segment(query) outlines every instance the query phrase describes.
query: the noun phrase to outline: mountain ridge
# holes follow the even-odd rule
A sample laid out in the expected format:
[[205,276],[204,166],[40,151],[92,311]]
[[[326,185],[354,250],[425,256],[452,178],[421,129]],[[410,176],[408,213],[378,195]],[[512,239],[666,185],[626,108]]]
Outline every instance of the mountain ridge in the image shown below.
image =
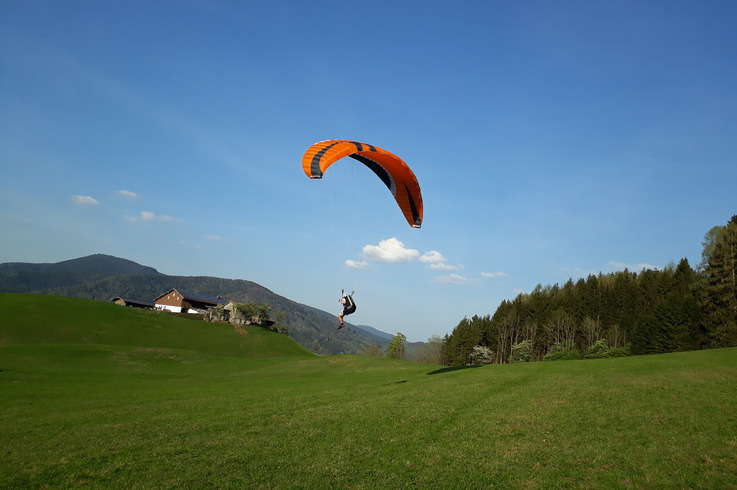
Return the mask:
[[70,272],[75,274],[104,275],[111,275],[131,273],[160,274],[155,268],[141,265],[133,261],[105,254],[93,254],[88,256],[51,263],[30,263],[18,262],[0,263],[0,273],[24,271],[35,272]]

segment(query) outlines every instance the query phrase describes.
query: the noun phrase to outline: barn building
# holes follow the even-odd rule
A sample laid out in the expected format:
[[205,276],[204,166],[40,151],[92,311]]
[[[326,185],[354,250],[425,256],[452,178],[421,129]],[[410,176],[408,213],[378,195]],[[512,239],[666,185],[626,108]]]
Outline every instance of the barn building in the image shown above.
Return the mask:
[[227,302],[215,297],[206,296],[174,288],[168,291],[154,300],[156,309],[171,311],[177,313],[183,312],[186,313],[202,313],[206,312],[208,307],[213,307],[219,305],[226,305]]
[[114,297],[111,301],[116,304],[123,306],[133,307],[138,308],[149,308],[153,309],[155,306],[155,302],[149,301],[137,300],[119,297]]

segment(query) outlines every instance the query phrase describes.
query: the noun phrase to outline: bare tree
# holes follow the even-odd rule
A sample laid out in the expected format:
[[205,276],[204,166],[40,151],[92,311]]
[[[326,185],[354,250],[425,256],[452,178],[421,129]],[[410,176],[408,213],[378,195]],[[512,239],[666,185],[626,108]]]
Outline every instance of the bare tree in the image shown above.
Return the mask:
[[592,347],[597,341],[601,339],[603,331],[600,321],[587,316],[583,319],[582,330],[583,334],[585,343],[585,348],[588,349]]

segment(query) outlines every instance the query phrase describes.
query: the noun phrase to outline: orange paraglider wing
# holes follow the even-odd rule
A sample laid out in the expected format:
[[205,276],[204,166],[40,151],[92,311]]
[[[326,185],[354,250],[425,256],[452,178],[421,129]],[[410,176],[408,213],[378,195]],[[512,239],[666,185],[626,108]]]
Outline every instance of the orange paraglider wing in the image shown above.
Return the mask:
[[305,153],[302,159],[302,166],[307,176],[312,179],[321,179],[328,167],[337,161],[347,156],[359,161],[373,171],[384,183],[392,194],[409,224],[413,227],[420,228],[423,220],[423,204],[420,187],[415,175],[406,163],[400,158],[392,153],[372,145],[346,140],[329,140],[314,144]]

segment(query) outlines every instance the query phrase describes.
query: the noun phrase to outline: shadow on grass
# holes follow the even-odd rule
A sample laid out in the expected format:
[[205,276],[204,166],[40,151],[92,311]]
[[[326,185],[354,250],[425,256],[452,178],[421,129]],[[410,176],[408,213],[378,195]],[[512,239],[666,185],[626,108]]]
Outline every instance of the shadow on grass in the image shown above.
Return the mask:
[[478,365],[459,366],[455,366],[438,369],[427,373],[428,375],[432,375],[441,374],[454,371],[482,367],[479,363]]

